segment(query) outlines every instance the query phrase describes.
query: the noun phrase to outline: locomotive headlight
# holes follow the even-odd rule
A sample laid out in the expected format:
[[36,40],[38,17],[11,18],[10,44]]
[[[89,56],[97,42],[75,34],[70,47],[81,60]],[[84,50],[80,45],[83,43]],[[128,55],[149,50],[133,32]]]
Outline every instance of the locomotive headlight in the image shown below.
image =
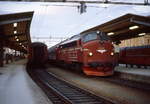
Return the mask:
[[93,53],[91,52],[89,52],[89,56],[93,56]]
[[112,57],[114,54],[114,52],[111,52]]

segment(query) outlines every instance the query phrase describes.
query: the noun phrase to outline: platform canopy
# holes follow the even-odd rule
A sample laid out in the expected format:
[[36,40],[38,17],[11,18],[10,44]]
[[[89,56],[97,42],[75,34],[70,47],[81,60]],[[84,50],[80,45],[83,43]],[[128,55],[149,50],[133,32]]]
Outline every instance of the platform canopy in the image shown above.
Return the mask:
[[7,47],[15,50],[23,52],[27,52],[27,48],[30,43],[31,43],[30,34],[29,32],[31,20],[32,20],[33,12],[24,12],[22,13],[16,13],[10,14],[0,15],[0,44],[3,44],[3,47]]
[[105,23],[92,28],[82,32],[83,33],[89,32],[92,31],[99,31],[106,32],[109,37],[114,41],[124,40],[133,38],[142,36],[146,34],[150,33],[150,17],[141,16],[133,14],[127,14],[122,16]]

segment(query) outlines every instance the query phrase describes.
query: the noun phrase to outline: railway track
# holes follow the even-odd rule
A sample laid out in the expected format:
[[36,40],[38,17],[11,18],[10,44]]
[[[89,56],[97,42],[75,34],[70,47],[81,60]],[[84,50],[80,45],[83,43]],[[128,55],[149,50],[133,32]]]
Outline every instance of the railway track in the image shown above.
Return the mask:
[[51,73],[49,73],[43,70],[38,70],[31,75],[35,77],[33,78],[37,80],[36,81],[41,87],[47,95],[51,101],[55,104],[114,104],[114,103],[103,98],[95,95],[84,90],[70,84],[58,78],[54,75]]
[[[148,92],[146,91],[150,92],[150,84],[148,83],[141,82],[129,80],[121,78],[118,77],[117,74],[112,75],[114,76],[103,77],[105,78],[101,77],[91,76],[92,79],[96,80],[100,80],[101,82],[101,80],[110,82],[124,86],[135,88],[140,90],[144,91]],[[72,70],[66,70],[71,73],[75,73],[81,76],[86,76],[84,74],[80,72],[81,73],[77,72],[76,72]],[[64,68],[61,68],[61,69],[59,67],[57,67],[55,68],[59,68],[58,70],[65,70],[66,71]],[[55,67],[56,66],[49,66],[51,67]]]

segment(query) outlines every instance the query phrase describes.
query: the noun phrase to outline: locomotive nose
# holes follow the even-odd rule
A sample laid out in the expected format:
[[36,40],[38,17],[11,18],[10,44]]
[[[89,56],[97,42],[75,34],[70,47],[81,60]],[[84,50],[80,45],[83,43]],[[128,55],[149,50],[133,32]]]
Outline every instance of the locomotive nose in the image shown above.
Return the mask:
[[109,42],[104,42],[104,43],[103,45],[99,44],[98,40],[97,42],[93,43],[95,42],[91,43],[92,45],[85,48],[88,50],[84,51],[86,56],[85,61],[87,64],[88,62],[88,65],[94,68],[99,67],[114,67],[113,62],[114,64],[113,59],[114,59],[113,56],[114,56],[112,44]]

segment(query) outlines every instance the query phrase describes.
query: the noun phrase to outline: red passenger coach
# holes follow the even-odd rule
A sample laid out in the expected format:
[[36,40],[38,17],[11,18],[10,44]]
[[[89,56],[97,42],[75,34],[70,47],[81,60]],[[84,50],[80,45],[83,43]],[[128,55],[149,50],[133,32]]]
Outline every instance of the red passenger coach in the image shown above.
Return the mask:
[[44,68],[45,68],[45,65],[48,59],[48,52],[47,47],[44,43],[38,42],[33,42],[35,43],[31,43],[29,47],[28,57],[27,68],[31,69]]
[[66,66],[73,69],[83,71],[86,75],[103,76],[109,76],[113,74],[114,69],[115,65],[114,52],[113,46],[111,41],[107,36],[105,33],[101,32],[97,31],[99,32],[92,32],[76,35],[64,41],[49,49],[49,59],[52,60],[53,60],[58,63]]
[[133,65],[137,65],[138,67],[143,66],[147,67],[145,66],[150,66],[150,45],[145,45],[147,46],[142,46],[130,47],[122,48],[120,51],[120,57],[119,62],[123,64],[128,64],[132,66]]

